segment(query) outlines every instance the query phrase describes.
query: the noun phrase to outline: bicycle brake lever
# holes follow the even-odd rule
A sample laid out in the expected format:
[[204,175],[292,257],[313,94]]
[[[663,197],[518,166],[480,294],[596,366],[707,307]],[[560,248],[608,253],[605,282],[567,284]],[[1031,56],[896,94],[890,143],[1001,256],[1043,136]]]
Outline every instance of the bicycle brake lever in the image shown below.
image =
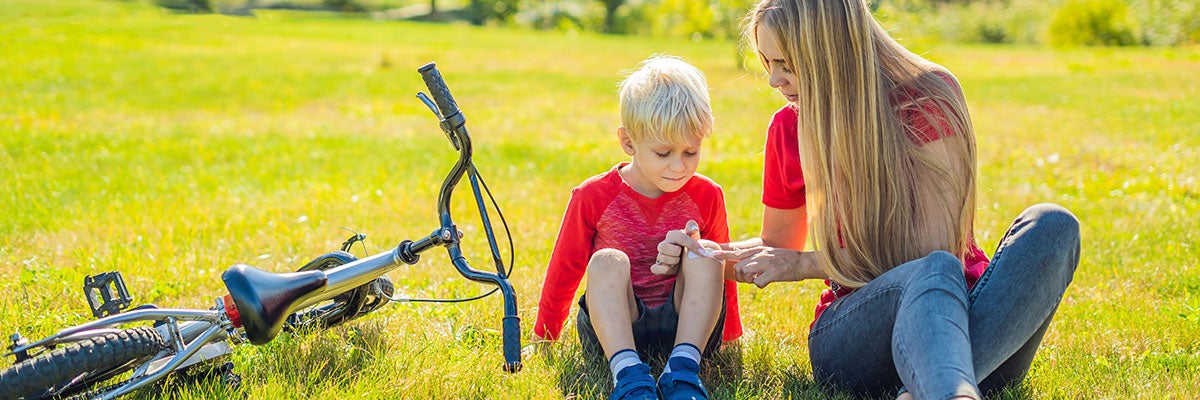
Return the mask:
[[432,100],[426,94],[422,92],[418,92],[416,95],[433,113],[437,119],[441,120],[443,117],[440,111]]
[[416,96],[427,106],[439,121],[441,121],[442,128],[448,139],[457,150],[461,149],[452,133],[452,130],[437,106],[424,92],[418,92]]

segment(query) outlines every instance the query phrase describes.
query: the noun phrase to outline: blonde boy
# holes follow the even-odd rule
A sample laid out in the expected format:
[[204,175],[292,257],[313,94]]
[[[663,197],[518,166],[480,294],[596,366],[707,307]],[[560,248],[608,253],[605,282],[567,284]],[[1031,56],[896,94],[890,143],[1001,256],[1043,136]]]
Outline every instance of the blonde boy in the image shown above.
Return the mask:
[[[630,158],[602,174],[591,177],[573,189],[547,270],[534,329],[537,339],[558,340],[580,281],[587,274],[586,294],[578,300],[577,330],[586,353],[598,356],[601,352],[608,360],[614,380],[613,398],[658,398],[658,391],[665,398],[707,398],[707,393],[697,375],[702,355],[742,334],[734,281],[725,279],[724,262],[704,257],[686,257],[677,265],[657,265],[658,245],[668,231],[682,229],[692,220],[699,226],[697,234],[708,244],[730,241],[721,186],[697,172],[704,140],[712,131],[713,121],[706,79],[700,70],[677,57],[653,56],[642,63],[620,83],[620,117],[617,138],[622,149]],[[657,382],[641,358],[670,353],[669,358]]]

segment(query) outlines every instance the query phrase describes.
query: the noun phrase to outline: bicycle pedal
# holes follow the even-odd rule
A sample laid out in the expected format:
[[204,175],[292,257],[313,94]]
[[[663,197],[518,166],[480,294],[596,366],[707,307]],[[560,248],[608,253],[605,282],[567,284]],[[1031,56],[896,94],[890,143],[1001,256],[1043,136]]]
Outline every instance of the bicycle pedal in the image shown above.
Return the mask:
[[92,276],[86,276],[84,280],[84,292],[94,317],[100,318],[119,313],[130,306],[132,301],[121,274],[117,271],[111,271]]

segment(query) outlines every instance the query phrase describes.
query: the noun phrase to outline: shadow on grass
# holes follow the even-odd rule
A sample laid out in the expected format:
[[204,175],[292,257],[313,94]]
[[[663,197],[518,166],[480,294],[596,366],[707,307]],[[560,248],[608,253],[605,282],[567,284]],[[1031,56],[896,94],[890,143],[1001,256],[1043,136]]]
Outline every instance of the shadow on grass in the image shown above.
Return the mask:
[[303,382],[310,386],[329,385],[349,387],[359,373],[375,365],[380,356],[389,352],[390,347],[384,323],[378,320],[367,320],[322,330],[313,330],[295,333],[281,333],[271,342],[261,346],[246,345],[233,355],[212,359],[169,375],[157,383],[136,392],[132,398],[139,399],[182,398],[193,397],[231,399],[249,399],[248,387],[262,386],[267,380]]
[[[734,343],[725,345],[702,363],[701,377],[713,399],[792,399],[844,399],[850,396],[830,393],[814,383],[806,363],[802,365],[780,360],[761,354],[753,349],[747,353],[741,344]],[[564,398],[583,399],[606,399],[612,389],[612,378],[606,362],[601,358],[584,356],[579,343],[566,339],[562,346],[556,346],[547,353],[547,365],[556,371],[557,384]],[[661,371],[665,362],[665,356],[647,360],[653,375],[657,376]]]

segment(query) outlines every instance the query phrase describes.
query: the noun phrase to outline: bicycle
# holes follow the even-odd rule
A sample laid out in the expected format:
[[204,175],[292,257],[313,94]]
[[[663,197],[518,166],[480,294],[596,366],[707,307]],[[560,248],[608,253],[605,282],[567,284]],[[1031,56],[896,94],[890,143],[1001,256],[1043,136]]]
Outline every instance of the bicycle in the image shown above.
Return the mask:
[[[393,249],[360,259],[349,253],[350,247],[366,238],[358,233],[345,242],[339,250],[319,256],[292,273],[271,273],[241,263],[230,267],[221,275],[229,293],[217,298],[214,306],[206,310],[157,308],[148,304],[126,311],[132,300],[118,271],[85,277],[85,295],[97,320],[68,328],[35,342],[13,333],[8,355],[16,356],[15,364],[0,372],[0,391],[2,395],[28,399],[66,397],[112,399],[130,393],[190,367],[206,362],[210,364],[232,352],[232,345],[247,341],[258,346],[269,342],[282,330],[324,329],[363,316],[393,300],[393,284],[384,274],[403,263],[416,265],[422,252],[444,246],[454,267],[464,278],[496,286],[489,292],[466,301],[484,297],[499,290],[503,296],[502,341],[505,371],[515,373],[521,369],[520,331],[515,294],[500,254],[483,194],[487,193],[506,230],[503,216],[472,162],[472,146],[464,118],[434,62],[417,69],[434,100],[419,91],[416,96],[436,115],[442,129],[460,156],[444,179],[437,203],[440,226],[429,235],[416,241],[405,240]],[[459,246],[462,235],[454,223],[450,208],[451,196],[463,177],[468,177],[497,272],[493,273],[476,270],[466,261]],[[99,385],[132,369],[130,378],[108,386]],[[222,364],[224,376],[236,382],[231,363]],[[118,329],[121,325],[151,321],[155,325]]]

